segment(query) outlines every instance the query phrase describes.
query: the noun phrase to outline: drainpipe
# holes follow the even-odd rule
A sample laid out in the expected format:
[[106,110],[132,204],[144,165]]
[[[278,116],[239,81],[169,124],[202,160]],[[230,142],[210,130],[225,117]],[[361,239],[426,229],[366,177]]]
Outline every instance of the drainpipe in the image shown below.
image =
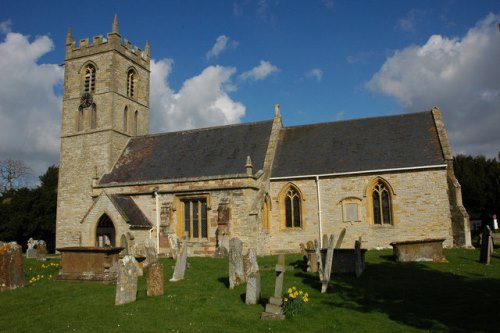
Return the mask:
[[[160,252],[160,244],[159,240],[160,230],[160,220],[159,201],[158,188],[154,187],[156,188],[153,188],[153,194],[155,198],[156,210],[156,242],[157,254],[161,253]],[[151,237],[151,232],[150,234],[150,239]]]
[[322,244],[323,239],[322,234],[323,234],[322,227],[322,218],[321,201],[320,186],[319,177],[317,174],[315,177],[317,190],[318,210],[319,231],[319,240],[320,248],[323,248],[323,242]]

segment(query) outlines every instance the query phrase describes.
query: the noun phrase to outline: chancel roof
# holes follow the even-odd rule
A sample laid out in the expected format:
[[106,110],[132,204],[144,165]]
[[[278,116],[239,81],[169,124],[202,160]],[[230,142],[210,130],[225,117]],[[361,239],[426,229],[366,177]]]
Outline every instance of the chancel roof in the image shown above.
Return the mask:
[[316,124],[285,128],[281,131],[271,177],[284,177],[370,171],[390,169],[421,167],[440,165],[445,163],[432,112],[417,113]]
[[264,161],[272,127],[272,121],[259,122],[224,126],[151,135],[132,138],[110,173],[104,175],[99,184],[157,181],[217,176],[242,175],[246,174],[245,164],[249,155],[255,172],[263,168]]

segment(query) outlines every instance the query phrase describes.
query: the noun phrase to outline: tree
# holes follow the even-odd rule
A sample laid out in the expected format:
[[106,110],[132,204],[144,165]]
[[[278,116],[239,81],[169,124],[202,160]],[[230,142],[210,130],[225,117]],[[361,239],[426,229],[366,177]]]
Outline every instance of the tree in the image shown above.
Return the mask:
[[4,193],[8,191],[21,186],[23,179],[32,174],[32,170],[26,165],[24,161],[20,160],[7,159],[0,161],[0,192]]

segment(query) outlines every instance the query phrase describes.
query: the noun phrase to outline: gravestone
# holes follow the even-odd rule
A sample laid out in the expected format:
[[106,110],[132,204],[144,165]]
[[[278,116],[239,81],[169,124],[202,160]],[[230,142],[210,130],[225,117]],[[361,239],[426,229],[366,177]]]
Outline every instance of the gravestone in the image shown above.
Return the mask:
[[138,276],[142,276],[143,272],[138,263],[133,256],[127,255],[122,259],[118,261],[118,276],[116,286],[115,305],[130,303],[135,301],[137,296],[137,282]]
[[247,263],[245,273],[247,281],[245,304],[257,304],[260,299],[261,293],[261,280],[257,257],[255,249],[250,248],[247,255]]
[[170,249],[171,255],[174,260],[177,260],[178,255],[180,250],[180,246],[178,237],[175,233],[171,233],[169,234],[168,235],[168,241],[169,239]]
[[176,264],[175,265],[174,272],[172,278],[168,281],[174,282],[179,281],[184,279],[186,267],[187,265],[187,241],[183,241],[181,247],[180,252],[177,256]]
[[278,262],[275,268],[276,276],[274,296],[270,298],[268,303],[266,306],[265,312],[262,312],[261,317],[262,320],[285,320],[285,315],[283,314],[282,303],[282,293],[283,287],[284,273],[286,269],[285,264],[285,257],[282,253],[278,257]]
[[36,244],[36,249],[37,259],[40,260],[46,260],[47,258],[47,253],[46,242],[42,240],[39,240],[37,246]]
[[26,259],[27,258],[28,258],[32,259],[37,258],[37,253],[36,249],[37,241],[32,238],[30,238],[27,243]]
[[337,249],[341,247],[342,243],[346,233],[346,229],[344,228],[343,228],[340,233],[335,246],[335,249]]
[[481,263],[489,264],[490,262],[491,254],[493,250],[493,245],[492,241],[491,230],[489,226],[486,226],[483,230],[482,236],[481,239],[480,260]]
[[15,242],[9,243],[3,243],[0,247],[0,292],[17,288],[25,286],[22,251],[22,247]]
[[130,254],[129,251],[127,236],[124,234],[122,234],[120,238],[120,247],[124,248],[123,249],[121,253],[121,255],[128,255]]
[[315,247],[313,242],[309,240],[306,244],[307,260],[308,258],[307,267],[307,271],[311,272],[313,273],[318,272],[318,263],[317,258],[315,254]]
[[354,265],[355,275],[356,277],[360,277],[364,271],[365,267],[363,256],[363,254],[361,250],[361,236],[360,239],[355,241],[354,252],[355,250],[354,257]]
[[161,262],[157,261],[157,262],[152,263],[149,267],[147,271],[147,296],[160,296],[164,294],[164,266]]
[[144,243],[145,253],[146,258],[144,262],[144,267],[146,267],[153,263],[158,261],[156,250],[152,240],[150,239],[146,239]]
[[245,276],[242,253],[243,245],[239,238],[235,237],[229,241],[229,285],[230,289],[234,289],[237,286],[245,282]]
[[323,259],[322,252],[317,241],[315,241],[316,249],[316,255],[318,263],[318,267],[319,277],[322,284],[321,293],[326,293],[330,279],[332,267],[334,246],[334,236],[330,234],[330,238],[323,236],[324,241],[327,246],[326,255],[323,263]]

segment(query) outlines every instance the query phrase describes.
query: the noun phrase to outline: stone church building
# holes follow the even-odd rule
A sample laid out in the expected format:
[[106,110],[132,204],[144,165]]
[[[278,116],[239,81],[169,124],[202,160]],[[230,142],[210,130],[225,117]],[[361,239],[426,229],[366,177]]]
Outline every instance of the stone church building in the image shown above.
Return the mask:
[[469,218],[462,205],[460,186],[453,173],[451,152],[440,112],[437,108],[419,113],[287,127],[283,125],[280,109],[277,104],[271,119],[264,121],[149,135],[150,46],[147,42],[143,51],[121,37],[116,16],[110,33],[75,43],[70,29],[66,39],[66,48],[56,235],[56,247],[142,245],[151,238],[159,253],[169,253],[169,234],[188,242],[190,255],[211,255],[230,238],[238,236],[247,248],[254,247],[260,255],[299,251],[299,244],[319,238],[323,234],[338,234],[345,228],[344,246],[351,247],[360,236],[366,248],[389,247],[391,242],[435,238],[445,238],[444,246],[470,246]]

